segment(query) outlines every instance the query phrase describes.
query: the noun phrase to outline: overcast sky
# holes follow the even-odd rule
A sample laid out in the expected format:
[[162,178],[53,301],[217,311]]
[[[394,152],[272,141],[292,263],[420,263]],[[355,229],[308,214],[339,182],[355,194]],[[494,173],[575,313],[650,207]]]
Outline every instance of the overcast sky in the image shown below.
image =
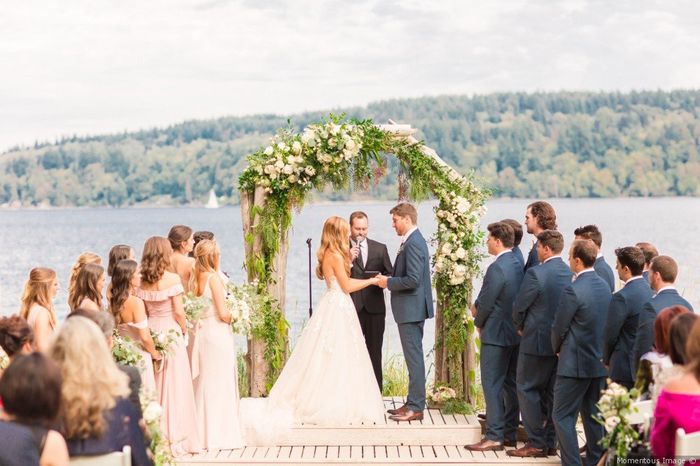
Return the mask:
[[74,134],[82,135],[162,126],[188,119],[259,113],[288,113],[367,103],[388,98],[520,90],[607,90],[697,88],[700,82],[700,3],[694,0],[484,0],[191,0],[4,0],[0,12],[0,148]]

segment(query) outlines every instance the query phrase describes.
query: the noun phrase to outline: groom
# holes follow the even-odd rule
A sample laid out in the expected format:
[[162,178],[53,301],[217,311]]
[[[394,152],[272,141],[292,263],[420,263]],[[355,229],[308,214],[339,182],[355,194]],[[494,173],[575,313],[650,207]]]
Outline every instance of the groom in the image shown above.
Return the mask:
[[422,420],[425,403],[425,367],[422,343],[424,320],[434,317],[432,290],[429,261],[430,257],[427,244],[417,227],[417,212],[415,207],[408,203],[401,203],[391,209],[393,227],[402,240],[395,262],[393,277],[379,276],[379,286],[391,290],[391,304],[394,318],[398,325],[400,339],[409,374],[409,389],[406,404],[397,409],[388,411],[391,420],[400,421]]

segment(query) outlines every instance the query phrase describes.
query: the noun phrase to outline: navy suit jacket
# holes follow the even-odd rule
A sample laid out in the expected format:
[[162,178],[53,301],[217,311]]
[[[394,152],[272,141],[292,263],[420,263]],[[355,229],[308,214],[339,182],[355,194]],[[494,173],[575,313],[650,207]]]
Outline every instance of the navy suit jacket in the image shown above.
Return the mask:
[[604,362],[609,365],[609,374],[612,379],[619,382],[633,382],[636,374],[631,370],[636,364],[633,360],[633,348],[638,328],[638,319],[642,308],[652,297],[653,293],[647,281],[643,278],[639,278],[627,283],[620,291],[612,295],[605,331],[604,348]]
[[527,271],[528,269],[537,265],[539,265],[539,260],[536,247],[538,243],[534,242],[532,247],[529,253],[528,252],[528,257],[526,262],[524,266],[524,271]]
[[632,355],[634,364],[633,373],[636,374],[638,363],[642,355],[648,352],[652,349],[654,339],[653,330],[653,325],[657,315],[664,308],[676,305],[681,305],[693,311],[692,305],[686,300],[674,289],[667,289],[657,294],[643,306],[639,315],[637,331]]
[[519,338],[512,317],[513,302],[522,282],[523,274],[522,267],[513,253],[509,252],[497,258],[487,269],[480,292],[475,303],[477,311],[474,324],[480,329],[480,338],[482,343],[500,346],[510,346],[518,344]]
[[430,274],[430,256],[426,241],[419,230],[415,230],[405,241],[396,258],[394,266],[394,276],[388,279],[387,287],[391,292],[391,299],[392,311],[395,320],[398,324],[423,321],[434,316],[431,275]]
[[609,287],[595,272],[591,271],[579,275],[573,283],[565,289],[561,296],[551,333],[552,347],[555,353],[560,354],[557,369],[557,375],[562,376],[580,378],[590,378],[603,377],[607,375],[607,371],[602,362],[603,344],[603,333],[606,321],[611,295]]
[[597,274],[609,285],[611,292],[615,292],[615,277],[614,273],[612,269],[607,263],[604,258],[605,257],[599,256],[596,260],[594,264],[594,269]]
[[512,250],[516,258],[520,263],[523,268],[525,266],[525,262],[523,254],[519,246],[516,246],[512,248]]
[[520,352],[540,356],[554,356],[551,343],[551,329],[562,292],[567,287],[571,284],[572,273],[570,269],[561,258],[554,258],[527,270],[513,306],[513,318],[515,327],[522,330],[522,336],[520,344]]

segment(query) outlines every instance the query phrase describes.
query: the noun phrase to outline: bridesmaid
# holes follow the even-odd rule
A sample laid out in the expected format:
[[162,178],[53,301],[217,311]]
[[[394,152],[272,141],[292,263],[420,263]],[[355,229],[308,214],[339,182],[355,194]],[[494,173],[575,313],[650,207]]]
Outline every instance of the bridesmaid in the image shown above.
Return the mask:
[[155,380],[160,403],[163,408],[161,424],[165,437],[169,442],[174,457],[201,451],[201,445],[197,430],[197,421],[191,372],[184,336],[186,332],[186,320],[183,307],[182,296],[184,292],[180,277],[176,274],[166,271],[171,262],[172,250],[168,239],[161,237],[151,237],[145,242],[141,263],[141,285],[135,294],[144,301],[149,318],[149,326],[154,330],[162,332],[175,331],[177,335],[161,368],[155,375]]
[[84,252],[77,257],[76,263],[72,266],[71,273],[69,281],[68,290],[68,295],[71,296],[74,292],[77,282],[78,275],[81,269],[87,264],[94,264],[101,265],[102,261],[99,255],[91,252]]
[[114,317],[118,333],[123,336],[129,337],[137,345],[142,358],[139,370],[141,374],[142,386],[149,394],[155,396],[156,392],[156,387],[152,360],[159,360],[163,357],[156,349],[149,330],[144,301],[133,294],[140,285],[140,271],[137,261],[125,259],[118,262],[112,269],[111,296],[109,302],[110,311]]
[[188,288],[191,274],[194,264],[194,259],[187,255],[193,250],[194,244],[193,232],[190,227],[183,225],[175,225],[169,230],[168,238],[173,252],[171,257],[169,270],[180,276],[182,285],[186,291]]
[[203,313],[196,336],[197,342],[194,348],[192,357],[193,367],[198,364],[199,372],[194,384],[200,436],[207,450],[240,448],[244,445],[239,422],[239,400],[236,353],[231,323],[231,315],[225,307],[224,298],[224,288],[218,272],[220,252],[216,242],[209,240],[202,240],[195,249],[195,266],[191,286],[192,291],[199,296],[204,296],[212,300],[212,305]]
[[[127,259],[132,260],[136,259],[133,249],[127,245],[120,244],[112,247],[109,252],[108,259],[107,275],[111,278],[114,273],[114,269],[119,261]],[[111,301],[111,296],[112,282],[107,286],[106,295],[107,300]]]
[[48,268],[39,267],[31,270],[27,281],[25,285],[21,302],[20,316],[24,318],[34,333],[35,346],[37,350],[44,352],[48,349],[50,337],[54,333],[57,323],[55,310],[52,302],[58,292],[59,286],[55,271]]
[[203,231],[198,231],[193,233],[193,250],[189,254],[190,257],[194,258],[194,250],[199,242],[203,240],[215,240],[213,232],[201,230]]
[[78,272],[74,287],[69,295],[68,301],[69,307],[72,311],[80,308],[95,311],[101,311],[103,302],[102,293],[105,281],[105,272],[103,266],[93,263],[82,265]]

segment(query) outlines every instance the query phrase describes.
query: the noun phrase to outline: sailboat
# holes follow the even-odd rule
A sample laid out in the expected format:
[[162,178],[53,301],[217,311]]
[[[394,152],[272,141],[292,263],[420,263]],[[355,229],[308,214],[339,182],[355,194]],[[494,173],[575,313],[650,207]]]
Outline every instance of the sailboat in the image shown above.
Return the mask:
[[219,207],[218,201],[214,190],[212,189],[211,189],[209,194],[209,198],[207,203],[204,208],[214,209]]

